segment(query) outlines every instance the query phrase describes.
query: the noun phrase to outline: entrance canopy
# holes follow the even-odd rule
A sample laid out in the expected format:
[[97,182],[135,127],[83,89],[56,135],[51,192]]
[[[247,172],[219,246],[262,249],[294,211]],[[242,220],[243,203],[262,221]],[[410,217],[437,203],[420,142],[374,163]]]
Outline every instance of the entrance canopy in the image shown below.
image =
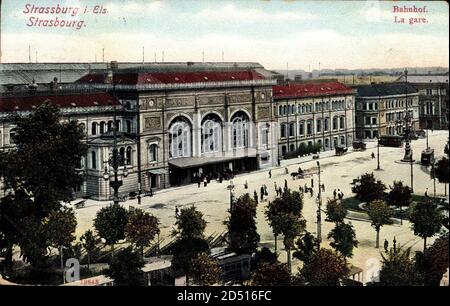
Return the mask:
[[236,156],[232,157],[191,157],[179,158],[171,160],[169,160],[169,164],[178,168],[183,169],[198,167],[206,165],[235,160],[241,159],[243,157],[239,157]]

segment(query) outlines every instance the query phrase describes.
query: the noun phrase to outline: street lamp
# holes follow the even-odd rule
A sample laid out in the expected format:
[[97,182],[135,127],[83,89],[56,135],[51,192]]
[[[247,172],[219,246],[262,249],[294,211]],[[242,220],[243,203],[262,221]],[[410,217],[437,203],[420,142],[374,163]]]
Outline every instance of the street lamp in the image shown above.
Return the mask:
[[318,177],[319,183],[318,181],[319,193],[319,200],[317,212],[317,244],[318,250],[320,250],[321,236],[321,206],[322,202],[321,191],[321,176],[320,171],[321,173],[320,167],[320,163],[321,162],[317,161],[318,171]]
[[234,202],[233,195],[233,190],[235,186],[234,185],[232,180],[231,179],[230,184],[227,188],[229,189],[230,193],[230,212],[232,211],[233,207],[233,200]]
[[405,131],[404,131],[406,143],[405,146],[405,151],[404,158],[401,160],[404,162],[409,162],[410,164],[411,181],[410,186],[411,184],[411,190],[413,191],[413,153],[412,149],[410,145],[411,135],[411,128],[412,126],[411,119],[408,108],[408,89],[407,76],[408,72],[405,68],[404,75],[405,73],[405,93],[406,113],[404,119],[405,124],[404,125]]
[[[114,191],[114,196],[113,201],[115,205],[119,203],[118,191],[124,182],[118,178],[119,166],[123,165],[122,175],[124,178],[128,176],[128,171],[126,167],[126,158],[123,156],[118,154],[117,143],[117,129],[116,112],[116,108],[114,105],[113,128],[113,149],[112,153],[110,157],[107,161],[104,161],[105,166],[104,168],[103,179],[106,181],[110,181],[110,186]],[[111,167],[113,172],[114,180],[110,180],[110,174],[109,168],[107,165]]]

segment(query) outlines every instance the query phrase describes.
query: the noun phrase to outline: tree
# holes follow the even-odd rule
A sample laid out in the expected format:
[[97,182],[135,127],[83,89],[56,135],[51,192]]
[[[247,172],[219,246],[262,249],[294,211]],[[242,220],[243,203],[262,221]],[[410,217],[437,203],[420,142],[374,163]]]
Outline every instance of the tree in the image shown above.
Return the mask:
[[339,286],[342,280],[346,279],[348,277],[349,271],[345,258],[338,253],[332,250],[322,248],[314,255],[310,261],[306,262],[300,272],[301,276],[305,279],[306,284],[312,286]]
[[382,226],[385,225],[392,224],[391,217],[393,216],[393,212],[385,202],[381,200],[376,200],[369,203],[367,212],[372,224],[376,231],[376,248],[379,248],[379,233]]
[[208,286],[216,284],[220,282],[221,270],[218,262],[216,259],[212,258],[206,253],[203,252],[198,254],[196,258],[192,261],[192,265],[191,272],[192,278],[195,283],[202,286]]
[[296,243],[296,250],[293,255],[293,256],[302,261],[305,263],[310,261],[313,258],[317,251],[317,247],[318,243],[317,238],[313,236],[310,232],[306,231],[298,238],[298,239]]
[[254,268],[258,268],[259,265],[263,263],[273,263],[278,262],[278,254],[274,252],[270,251],[270,249],[264,246],[261,250],[257,250],[254,255],[253,261],[251,267]]
[[286,264],[284,264],[277,262],[269,263],[271,262],[264,262],[259,265],[257,270],[252,273],[251,278],[251,285],[256,286],[287,286],[291,285],[291,275],[289,269]]
[[412,223],[412,227],[414,234],[424,239],[424,252],[426,248],[426,241],[428,237],[432,237],[440,231],[442,224],[443,217],[441,213],[437,208],[437,205],[433,203],[434,202],[430,200],[416,203],[410,215],[410,220]]
[[132,247],[128,247],[124,249],[119,251],[115,256],[110,259],[109,267],[106,271],[106,276],[111,277],[114,281],[114,285],[119,286],[142,286],[146,285],[146,282],[143,270],[142,269],[144,266],[144,262],[138,251],[133,251]]
[[399,247],[396,251],[390,250],[386,255],[381,252],[382,260],[382,265],[379,276],[379,285],[384,286],[409,286],[420,285],[420,279],[419,275],[416,271],[415,264],[410,255],[410,248],[403,250]]
[[189,285],[189,281],[192,268],[192,263],[195,258],[197,258],[200,253],[209,253],[209,247],[208,243],[204,237],[204,231],[206,226],[206,222],[203,218],[203,214],[197,210],[193,205],[192,207],[182,209],[176,218],[175,224],[177,228],[173,230],[172,235],[176,236],[176,239],[170,248],[170,252],[173,254],[172,265],[175,270],[182,270],[186,276],[186,284]]
[[44,226],[47,238],[49,241],[51,246],[58,248],[60,247],[60,254],[61,256],[62,247],[70,247],[72,242],[76,239],[74,233],[75,233],[77,222],[73,209],[64,207],[60,210],[56,211],[52,211],[43,221]]
[[384,195],[384,191],[386,187],[380,180],[376,180],[373,173],[366,173],[359,178],[355,180],[355,184],[352,188],[352,192],[355,193],[358,198],[368,203],[375,200],[379,200],[383,199]]
[[[43,222],[52,212],[57,211],[61,208],[61,201],[71,201],[73,186],[82,183],[82,177],[75,172],[80,160],[87,153],[87,146],[82,140],[84,136],[83,132],[75,121],[61,122],[60,114],[58,108],[48,103],[44,103],[28,116],[12,115],[12,123],[15,127],[15,133],[13,139],[16,146],[14,150],[0,152],[0,177],[6,190],[11,189],[14,194],[9,200],[15,201],[17,206],[27,207],[21,212],[20,220],[9,220],[15,222],[16,226],[22,229],[26,226],[26,230],[19,235],[14,243],[19,245],[24,258],[34,266],[40,266],[46,263],[47,250],[50,244],[46,237]],[[25,232],[31,234],[26,237]],[[12,237],[10,232],[7,237]]]
[[392,206],[396,206],[400,208],[401,214],[401,224],[403,220],[403,216],[402,207],[407,207],[411,204],[412,200],[412,189],[408,186],[404,186],[402,181],[394,181],[393,186],[390,191],[387,198],[387,203]]
[[449,248],[449,236],[448,232],[439,237],[434,241],[433,245],[426,249],[425,253],[421,253],[420,264],[420,269],[425,286],[439,286],[441,280],[443,275],[448,268]]
[[104,207],[98,211],[94,220],[94,226],[99,236],[105,240],[105,244],[111,246],[112,257],[114,255],[114,245],[120,240],[125,239],[125,227],[128,222],[128,214],[127,210],[118,204],[111,204],[111,205]]
[[350,224],[346,224],[342,222],[338,222],[335,227],[328,235],[328,239],[332,238],[334,240],[330,244],[335,250],[339,252],[345,257],[352,257],[353,253],[353,248],[358,247],[358,242],[356,239],[356,235],[352,225]]
[[87,230],[80,238],[81,244],[82,242],[82,247],[86,250],[87,258],[88,269],[90,268],[91,258],[98,248],[97,246],[100,242],[101,240],[96,236],[92,230]]
[[327,220],[333,222],[337,223],[338,222],[343,222],[343,221],[347,215],[347,210],[344,206],[339,200],[335,199],[329,199],[326,206]]
[[294,192],[286,191],[281,197],[277,198],[269,204],[266,210],[266,217],[273,230],[274,234],[283,234],[284,238],[283,241],[287,255],[288,270],[291,270],[291,255],[290,257],[291,250],[294,246],[295,238],[299,236],[306,228],[306,221],[302,216],[303,200],[301,194],[295,191]]
[[251,254],[256,251],[260,238],[259,234],[257,233],[256,222],[256,202],[247,194],[242,195],[244,196],[239,197],[233,205],[233,208],[230,212],[230,216],[228,220],[223,223],[227,226],[228,231],[229,249],[239,255],[242,254]]
[[172,231],[172,236],[191,237],[203,237],[203,233],[206,227],[206,222],[203,218],[203,214],[200,211],[196,210],[195,205],[190,207],[181,209],[179,214],[176,218],[175,224],[177,228]]
[[127,240],[128,240],[141,250],[142,258],[144,255],[144,247],[149,246],[151,242],[160,231],[158,227],[159,223],[158,219],[154,216],[140,209],[136,209],[129,212],[128,218],[128,222],[125,227],[125,236]]
[[440,183],[444,183],[445,196],[447,196],[447,185],[449,182],[449,159],[446,157],[442,157],[437,163],[436,167],[435,168],[435,174],[438,179]]

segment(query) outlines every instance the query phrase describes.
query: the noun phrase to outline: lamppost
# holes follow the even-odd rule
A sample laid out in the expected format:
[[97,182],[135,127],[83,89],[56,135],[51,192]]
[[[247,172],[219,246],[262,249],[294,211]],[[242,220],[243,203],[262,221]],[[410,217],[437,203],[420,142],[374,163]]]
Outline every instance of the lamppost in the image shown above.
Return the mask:
[[[126,167],[126,158],[118,154],[117,143],[117,131],[116,112],[116,108],[114,105],[113,127],[112,125],[113,133],[113,150],[111,155],[107,161],[104,161],[104,165],[105,164],[103,177],[105,181],[110,181],[110,187],[114,189],[113,204],[119,204],[119,200],[118,191],[124,182],[118,178],[119,166],[123,166],[122,177],[128,177],[128,171]],[[108,165],[111,167],[113,171],[114,180],[111,180],[110,179],[110,173]]]
[[318,177],[319,183],[318,181],[319,193],[319,197],[317,213],[317,244],[318,250],[320,250],[321,236],[321,206],[322,202],[321,191],[321,174],[320,163],[321,162],[317,161],[318,171]]
[[404,75],[405,73],[405,93],[406,113],[404,119],[405,124],[404,125],[405,131],[404,131],[406,143],[405,146],[405,151],[404,158],[401,160],[404,162],[409,162],[410,164],[411,181],[410,186],[411,184],[411,189],[413,192],[413,153],[412,149],[410,145],[411,135],[411,119],[408,108],[408,89],[407,76],[408,72],[405,68]]
[[231,179],[230,184],[227,188],[229,189],[230,193],[230,212],[232,211],[233,207],[233,200],[234,202],[233,194],[233,190],[235,186],[234,185],[232,180]]

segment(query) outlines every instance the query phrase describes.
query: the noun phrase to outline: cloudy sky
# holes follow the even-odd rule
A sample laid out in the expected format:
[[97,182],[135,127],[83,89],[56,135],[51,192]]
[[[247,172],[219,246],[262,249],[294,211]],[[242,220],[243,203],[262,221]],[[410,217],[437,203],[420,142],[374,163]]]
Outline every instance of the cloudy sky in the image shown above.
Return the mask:
[[[446,2],[410,1],[341,1],[249,0],[169,0],[163,1],[141,0],[3,0],[1,13],[2,33],[2,62],[28,62],[30,44],[32,61],[36,61],[36,50],[39,62],[74,61],[101,61],[103,47],[105,51],[105,61],[142,61],[142,47],[145,47],[145,61],[161,61],[163,50],[165,61],[202,61],[204,51],[205,61],[222,61],[222,53],[225,61],[256,61],[271,69],[285,69],[288,62],[290,69],[317,69],[319,64],[321,68],[384,68],[389,67],[448,66],[449,30],[448,6]],[[75,17],[55,14],[24,13],[27,4],[42,6],[80,7],[80,11]],[[45,19],[61,19],[84,22],[82,29],[27,26],[31,17]],[[393,6],[405,6],[421,8],[426,7],[426,13],[405,14],[393,13]],[[428,23],[409,25],[410,17],[425,17]],[[94,5],[101,5],[107,9],[107,14],[92,14]],[[393,23],[396,15],[405,19],[404,24]],[[90,13],[83,14],[86,5]]]

